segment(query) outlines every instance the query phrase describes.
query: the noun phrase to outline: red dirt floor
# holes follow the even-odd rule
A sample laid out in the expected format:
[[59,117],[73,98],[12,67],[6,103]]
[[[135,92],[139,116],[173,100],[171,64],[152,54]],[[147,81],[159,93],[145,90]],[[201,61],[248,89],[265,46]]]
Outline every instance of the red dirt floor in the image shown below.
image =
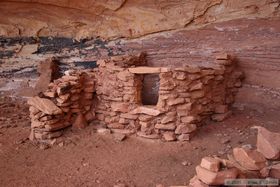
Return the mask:
[[[45,149],[27,139],[30,129],[30,123],[28,115],[28,108],[24,101],[8,99],[2,97],[0,100],[0,186],[78,186],[109,187],[120,183],[128,186],[147,187],[153,187],[157,184],[172,185],[186,185],[195,172],[194,168],[200,161],[202,157],[209,155],[218,155],[225,157],[227,152],[231,152],[231,147],[247,144],[255,145],[256,137],[256,132],[249,129],[256,125],[264,126],[272,131],[279,132],[279,126],[280,116],[278,110],[250,109],[247,108],[240,110],[235,109],[232,116],[224,122],[209,122],[199,129],[195,137],[189,142],[176,142],[166,143],[158,141],[142,139],[135,136],[131,136],[120,142],[116,140],[113,135],[102,135],[95,132],[94,125],[92,125],[83,130],[77,131],[72,131],[68,129],[64,136],[58,139],[52,147]],[[229,143],[225,143],[226,139],[230,139]],[[187,162],[191,164],[184,164]]]

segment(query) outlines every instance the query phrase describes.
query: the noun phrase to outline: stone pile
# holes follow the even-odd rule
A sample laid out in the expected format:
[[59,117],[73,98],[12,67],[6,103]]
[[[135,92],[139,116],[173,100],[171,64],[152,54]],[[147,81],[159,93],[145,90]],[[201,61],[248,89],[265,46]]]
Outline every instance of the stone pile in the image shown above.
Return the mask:
[[[258,131],[257,148],[258,149],[254,149],[251,145],[247,145],[239,147],[233,149],[233,155],[228,155],[228,159],[223,159],[216,157],[204,157],[201,161],[200,165],[196,167],[196,174],[190,181],[189,187],[202,187],[217,186],[224,185],[227,179],[278,179],[278,184],[279,186],[280,172],[280,154],[279,156],[280,148],[280,133],[273,133],[262,127],[257,127]],[[277,184],[273,185],[277,187]]]
[[94,77],[93,73],[89,71],[68,71],[65,75],[58,79],[48,85],[48,89],[44,92],[28,100],[28,104],[30,105],[31,130],[30,139],[44,140],[53,138],[61,136],[63,129],[71,125],[80,128],[86,126],[87,122],[93,120],[95,114],[93,110],[93,101],[92,103],[93,96],[93,92],[95,92]]
[[[234,97],[241,84],[242,73],[236,70],[234,64],[228,55],[223,54],[216,57],[216,63],[212,63],[211,67],[199,67],[195,66],[175,67],[146,67],[143,58],[138,57],[122,58],[121,57],[109,60],[103,60],[98,62],[99,66],[96,77],[97,81],[96,90],[98,100],[97,102],[96,115],[98,120],[105,123],[107,127],[117,132],[132,133],[137,132],[137,135],[146,138],[161,138],[166,141],[183,140],[189,140],[192,133],[196,130],[198,125],[205,119],[210,117],[214,120],[221,121],[231,114],[229,107],[234,101]],[[151,106],[143,105],[141,99],[141,94],[143,82],[143,76],[148,74],[158,74],[160,79],[159,84],[159,96],[157,105]]]

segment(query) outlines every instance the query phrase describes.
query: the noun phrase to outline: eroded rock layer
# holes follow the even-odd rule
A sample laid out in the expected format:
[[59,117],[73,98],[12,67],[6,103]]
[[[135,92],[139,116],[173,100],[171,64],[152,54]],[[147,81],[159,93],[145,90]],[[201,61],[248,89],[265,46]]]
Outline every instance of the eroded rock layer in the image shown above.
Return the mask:
[[73,1],[63,0],[58,1],[52,0],[4,0],[0,2],[0,35],[11,36],[60,36],[78,38],[93,37],[100,36],[104,38],[133,37],[137,37],[162,31],[184,28],[194,28],[203,26],[207,24],[236,19],[241,18],[267,18],[279,16],[279,0],[264,0],[260,1],[250,0],[213,0],[199,1],[195,0],[185,1],[178,0],[174,1],[164,0],[106,0],[107,1],[97,0],[93,1],[87,0],[71,0]]

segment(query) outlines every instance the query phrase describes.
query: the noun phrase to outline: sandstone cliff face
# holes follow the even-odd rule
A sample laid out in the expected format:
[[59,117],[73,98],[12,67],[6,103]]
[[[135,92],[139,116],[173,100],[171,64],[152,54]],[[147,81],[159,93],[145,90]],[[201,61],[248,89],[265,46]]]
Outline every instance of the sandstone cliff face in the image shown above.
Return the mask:
[[97,59],[113,55],[136,53],[143,51],[147,52],[148,64],[152,66],[163,66],[168,65],[179,66],[192,63],[207,63],[210,55],[223,51],[227,52],[235,57],[246,76],[245,85],[238,96],[238,102],[267,104],[269,106],[280,107],[280,80],[279,76],[280,66],[280,0],[207,0],[203,1],[191,0],[109,0],[105,1],[99,0],[94,1],[84,0],[70,1],[62,0],[58,1],[50,0],[46,1],[40,0],[19,0],[15,1],[3,0],[0,3],[0,67],[0,91],[23,87],[27,89],[37,80],[36,69],[38,62],[52,56],[60,57],[62,71],[70,68],[81,68],[92,67]]
[[58,36],[78,38],[93,37],[99,36],[103,38],[121,38],[119,37],[133,38],[143,36],[152,33],[185,28],[192,29],[213,23],[242,18],[266,18],[279,16],[279,0],[261,0],[259,1],[253,0],[178,0],[173,1],[167,0],[94,0],[71,0],[73,1],[63,0],[58,1],[54,0],[2,0],[0,3],[0,35],[11,36]]

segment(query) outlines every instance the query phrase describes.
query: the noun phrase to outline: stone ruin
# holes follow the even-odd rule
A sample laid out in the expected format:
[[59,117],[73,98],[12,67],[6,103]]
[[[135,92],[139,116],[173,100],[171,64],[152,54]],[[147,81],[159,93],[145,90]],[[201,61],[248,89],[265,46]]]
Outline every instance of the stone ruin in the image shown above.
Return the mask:
[[[185,141],[189,140],[200,125],[206,120],[210,118],[216,121],[222,121],[231,114],[229,107],[234,101],[234,97],[241,85],[242,73],[236,69],[236,65],[229,55],[223,54],[217,56],[215,62],[211,62],[211,66],[203,66],[163,67],[149,67],[147,65],[144,53],[137,56],[123,56],[113,57],[109,59],[97,61],[98,68],[82,70],[69,70],[60,78],[55,80],[48,85],[48,89],[39,95],[29,99],[31,123],[31,130],[30,139],[35,140],[44,141],[61,136],[64,129],[70,126],[77,128],[85,128],[88,124],[97,125],[101,125],[112,132],[128,134],[136,134],[141,137],[155,139],[162,139],[166,141],[172,141],[176,140]],[[144,89],[145,85],[144,80],[146,75],[155,75],[160,80],[154,83],[156,96],[152,98],[152,102],[146,102],[143,95],[150,90]]]

